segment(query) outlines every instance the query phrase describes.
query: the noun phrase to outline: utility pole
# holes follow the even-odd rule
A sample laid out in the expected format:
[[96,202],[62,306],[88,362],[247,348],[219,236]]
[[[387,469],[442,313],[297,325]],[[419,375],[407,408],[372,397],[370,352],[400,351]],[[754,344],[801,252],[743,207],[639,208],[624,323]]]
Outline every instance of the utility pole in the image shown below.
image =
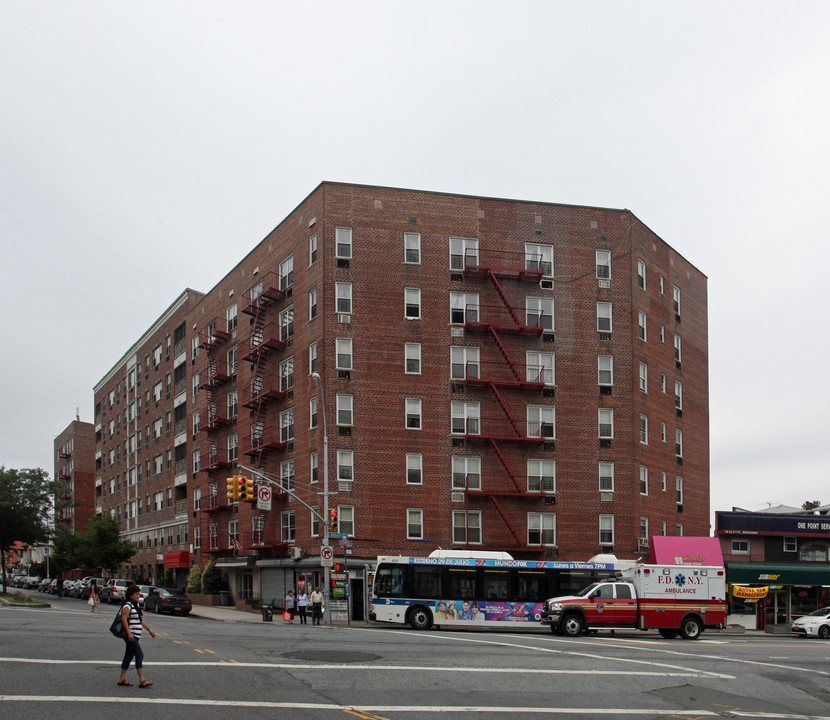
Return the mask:
[[[328,521],[329,523],[329,474],[328,465],[329,461],[326,408],[323,386],[319,373],[315,372],[310,375],[319,388],[323,422],[323,447],[324,451],[323,466],[323,533],[324,537],[322,547],[330,548]],[[324,606],[328,609],[329,623],[331,623],[330,586],[330,567],[324,564],[324,586],[323,590]]]

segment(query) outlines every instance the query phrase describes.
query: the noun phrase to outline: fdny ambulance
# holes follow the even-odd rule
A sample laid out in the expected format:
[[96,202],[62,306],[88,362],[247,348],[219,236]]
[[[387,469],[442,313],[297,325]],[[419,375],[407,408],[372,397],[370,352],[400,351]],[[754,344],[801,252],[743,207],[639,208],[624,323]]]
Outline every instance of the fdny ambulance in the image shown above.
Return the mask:
[[540,621],[549,625],[555,634],[574,636],[603,629],[657,629],[664,638],[697,639],[705,627],[722,628],[726,621],[725,572],[723,567],[710,566],[647,565],[641,564],[618,572],[618,579],[593,583],[574,595],[556,597],[546,600]]

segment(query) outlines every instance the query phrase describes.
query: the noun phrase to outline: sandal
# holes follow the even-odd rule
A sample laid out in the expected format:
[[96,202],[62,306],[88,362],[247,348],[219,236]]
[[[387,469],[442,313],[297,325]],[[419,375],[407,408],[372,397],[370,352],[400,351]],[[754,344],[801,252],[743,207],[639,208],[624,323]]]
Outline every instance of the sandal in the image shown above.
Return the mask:
[[139,684],[139,688],[146,688],[150,687],[154,684],[153,683],[148,681],[144,681]]
[[125,680],[119,680],[117,683],[118,686],[133,686],[133,683],[129,682]]

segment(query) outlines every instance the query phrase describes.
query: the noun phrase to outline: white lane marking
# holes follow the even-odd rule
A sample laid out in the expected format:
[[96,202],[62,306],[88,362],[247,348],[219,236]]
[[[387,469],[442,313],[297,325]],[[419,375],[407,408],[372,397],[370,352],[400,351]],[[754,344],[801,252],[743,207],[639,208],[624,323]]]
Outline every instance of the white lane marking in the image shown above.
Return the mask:
[[[162,661],[158,662],[145,663],[145,667],[208,667],[261,668],[285,670],[354,670],[379,672],[388,671],[455,673],[528,674],[527,668],[455,667],[437,667],[433,665],[428,666],[319,663],[314,664],[239,662],[228,664],[218,662]],[[658,671],[575,669],[557,669],[544,668],[532,671],[537,674],[560,675],[590,675],[664,677],[712,677],[712,673],[693,671],[674,672]],[[8,658],[0,657],[0,662],[53,665],[72,664],[109,665],[117,668],[119,663],[108,660],[75,660],[40,658]],[[724,679],[736,679],[732,676],[719,675]]]
[[[498,713],[514,715],[520,713],[553,715],[622,716],[678,716],[721,717],[722,713],[703,709],[637,708],[579,708],[495,706],[435,706],[351,705],[331,703],[300,703],[261,701],[136,697],[0,695],[0,702],[63,702],[111,704],[176,705],[191,705],[211,707],[235,707],[276,709],[353,711],[365,713]],[[830,720],[830,716],[748,711],[730,709],[730,716],[770,720]]]

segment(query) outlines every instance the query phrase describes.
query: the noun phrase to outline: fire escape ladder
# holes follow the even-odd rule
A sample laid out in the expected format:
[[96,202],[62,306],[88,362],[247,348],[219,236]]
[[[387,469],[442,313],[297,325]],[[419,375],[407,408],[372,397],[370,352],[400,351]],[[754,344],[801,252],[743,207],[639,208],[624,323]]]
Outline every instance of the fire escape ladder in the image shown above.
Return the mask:
[[522,325],[523,324],[508,299],[495,274],[492,269],[488,269],[488,277],[495,288],[502,301],[509,313],[516,326]]
[[517,437],[522,437],[523,433],[513,417],[495,385],[496,384],[490,383],[489,386],[494,395],[514,430]]
[[524,544],[519,536],[510,520],[503,510],[495,497],[491,495],[490,499],[494,505],[498,513],[499,513],[508,529],[514,538],[518,546],[522,547]]
[[[261,429],[264,425],[264,416],[266,404],[264,400],[265,384],[265,376],[267,361],[267,353],[261,352],[256,355],[255,368],[253,375],[252,383],[256,383],[259,395],[254,410],[253,421],[251,425],[251,444],[253,450],[254,436],[254,428]],[[264,331],[266,321],[267,303],[258,303],[254,316],[254,328],[252,336],[260,337],[260,342],[265,342]],[[253,457],[251,464],[257,469],[261,469],[263,455],[259,453]]]
[[496,346],[502,355],[516,380],[520,382],[523,380],[522,376],[501,340],[495,328],[491,324],[489,331],[494,340]]
[[491,438],[489,442],[506,471],[513,484],[518,492],[522,492],[523,490],[518,481],[515,475],[512,471],[496,440]]

